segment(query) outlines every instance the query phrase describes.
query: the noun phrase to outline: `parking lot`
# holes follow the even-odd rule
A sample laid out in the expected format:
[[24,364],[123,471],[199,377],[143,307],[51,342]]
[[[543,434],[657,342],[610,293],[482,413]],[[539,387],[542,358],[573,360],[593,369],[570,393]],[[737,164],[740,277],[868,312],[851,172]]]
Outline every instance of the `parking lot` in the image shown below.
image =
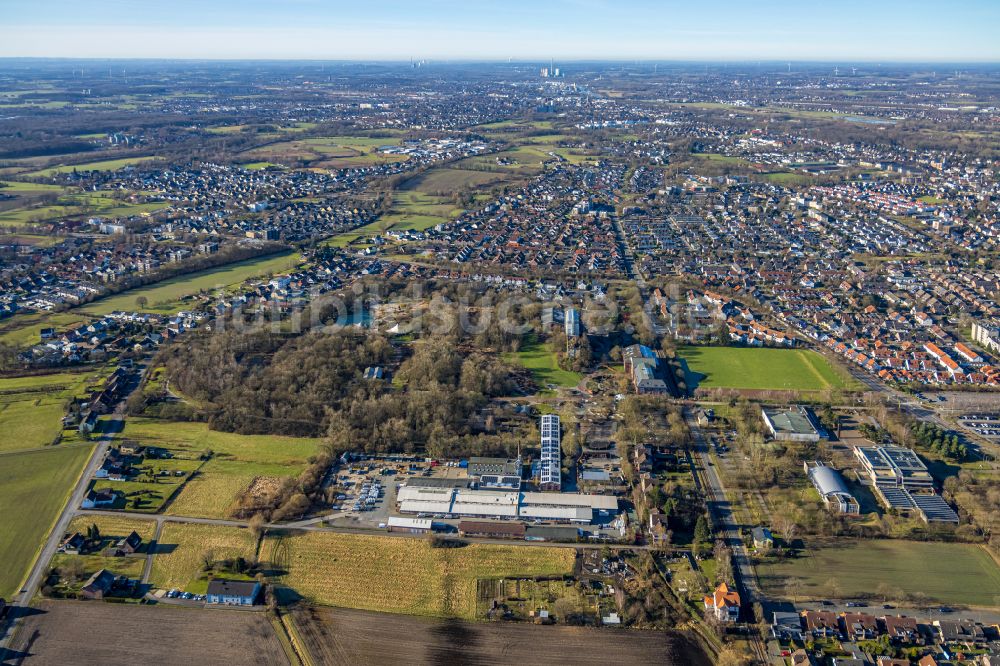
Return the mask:
[[996,413],[974,413],[961,416],[960,419],[962,426],[984,437],[996,438],[1000,438],[1000,414]]

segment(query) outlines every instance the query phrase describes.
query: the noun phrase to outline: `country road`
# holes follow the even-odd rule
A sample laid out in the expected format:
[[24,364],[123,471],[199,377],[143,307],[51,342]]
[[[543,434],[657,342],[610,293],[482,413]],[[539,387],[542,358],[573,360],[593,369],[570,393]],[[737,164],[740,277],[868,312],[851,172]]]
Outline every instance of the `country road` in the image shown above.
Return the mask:
[[96,471],[103,461],[108,448],[115,435],[123,430],[125,400],[140,384],[146,368],[141,368],[130,390],[124,395],[116,406],[111,418],[106,421],[105,433],[102,439],[98,441],[71,494],[62,510],[32,566],[21,589],[8,603],[10,620],[0,626],[0,654],[4,654],[20,623],[21,609],[28,608],[41,586],[47,568],[72,520],[76,516]]
[[[132,519],[156,521],[158,539],[163,523],[211,525],[220,527],[249,528],[249,521],[227,519],[207,518],[95,509],[79,509],[73,515],[93,515],[123,517]],[[383,530],[361,527],[355,528],[323,525],[326,516],[292,523],[266,523],[262,526],[269,530],[337,533],[342,534],[375,535],[397,538],[426,539],[426,535],[407,532],[390,532]],[[652,546],[605,543],[590,543],[538,541],[468,537],[459,537],[454,534],[450,536],[469,543],[500,544],[535,547],[563,547],[580,549],[649,550]]]
[[[103,460],[111,439],[107,437],[97,443],[89,461],[81,474],[73,491],[36,559],[22,588],[9,602],[10,612],[14,618],[4,636],[0,637],[0,655],[7,646],[8,640],[14,634],[18,621],[16,609],[28,607],[38,590],[49,562],[54,555],[64,534],[82,502],[95,472]],[[116,415],[115,420],[120,421],[122,416]]]

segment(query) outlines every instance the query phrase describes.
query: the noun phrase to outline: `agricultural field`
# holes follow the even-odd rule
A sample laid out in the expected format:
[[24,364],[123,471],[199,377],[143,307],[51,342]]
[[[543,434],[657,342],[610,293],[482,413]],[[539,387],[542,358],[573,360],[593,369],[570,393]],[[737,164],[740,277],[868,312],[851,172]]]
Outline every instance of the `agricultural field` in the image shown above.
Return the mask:
[[133,203],[115,198],[112,192],[104,191],[70,195],[59,202],[71,206],[76,206],[85,210],[88,215],[95,215],[106,218],[118,218],[145,215],[168,208],[171,204],[165,201],[155,202]]
[[801,174],[789,172],[766,173],[763,177],[768,181],[786,186],[792,186],[796,185],[801,186],[810,184],[815,179],[807,174]]
[[389,162],[405,161],[408,157],[404,155],[379,153],[376,148],[385,145],[399,145],[401,139],[394,137],[333,136],[329,137],[315,137],[275,142],[247,150],[241,155],[249,161],[264,161],[291,166],[301,164],[312,168],[335,169],[364,166]]
[[523,119],[511,119],[507,120],[483,124],[475,126],[474,129],[488,132],[489,133],[500,132],[514,134],[521,132],[544,130],[550,130],[554,128],[554,123],[551,121],[534,121]]
[[255,476],[250,474],[219,473],[213,469],[211,461],[205,465],[186,482],[181,490],[163,512],[169,515],[212,518],[230,517],[236,501],[254,481]]
[[224,126],[219,126],[208,128],[205,131],[212,134],[218,134],[222,135],[239,133],[251,127],[248,125],[222,125]]
[[18,588],[41,548],[43,542],[67,500],[93,449],[90,445],[55,447],[50,450],[0,454],[0,516],[4,516],[0,535],[0,597],[9,598]]
[[337,608],[302,608],[293,613],[294,625],[314,663],[375,666],[387,663],[404,663],[416,666],[435,666],[439,664],[523,664],[566,663],[568,655],[572,655],[572,663],[578,666],[603,666],[607,664],[660,664],[664,666],[708,666],[711,662],[703,651],[679,633],[665,632],[615,630],[561,626],[539,627],[524,623],[472,623],[457,620],[395,615]]
[[247,260],[212,269],[180,276],[97,300],[80,307],[83,311],[97,315],[105,315],[117,310],[137,310],[136,299],[141,296],[147,298],[147,306],[141,311],[162,314],[172,314],[183,309],[182,299],[200,292],[235,287],[250,279],[274,273],[288,272],[301,260],[300,254],[294,253]]
[[431,170],[417,177],[406,183],[406,190],[416,190],[427,193],[434,193],[439,192],[450,193],[459,191],[463,189],[472,189],[507,182],[510,178],[502,173],[489,172],[450,168],[440,168]]
[[250,560],[255,556],[256,541],[249,529],[197,524],[164,523],[158,542],[158,552],[153,558],[150,581],[154,585],[166,589],[175,587],[184,590],[203,593],[208,581],[202,575],[203,555],[210,553],[211,557],[217,560],[240,557]]
[[[769,594],[785,597],[792,593],[799,597],[834,596],[842,598],[881,596],[880,584],[885,584],[890,592],[888,598],[900,601],[911,595],[924,594],[929,601],[936,603],[993,607],[1000,607],[1000,567],[982,547],[965,544],[884,540],[867,540],[853,543],[811,546],[804,556],[757,567],[762,583]],[[831,590],[831,579],[835,581],[837,590]]]
[[756,390],[784,390],[817,391],[829,389],[856,389],[856,382],[831,364],[821,355],[813,351],[794,349],[687,346],[679,349],[678,354],[685,364],[687,386],[694,388],[726,388]]
[[570,548],[537,547],[471,544],[461,548],[433,548],[423,539],[314,532],[268,536],[261,550],[261,560],[272,563],[276,570],[288,571],[279,581],[304,597],[320,604],[385,612],[473,619],[476,613],[477,579],[571,574],[576,552]]
[[547,348],[545,344],[536,339],[532,339],[521,347],[519,351],[505,355],[508,360],[519,363],[531,372],[535,381],[543,390],[551,386],[569,388],[577,386],[583,377],[578,373],[561,369],[557,363],[556,355]]
[[29,616],[10,649],[27,654],[22,664],[100,664],[108,666],[128,666],[136,662],[136,654],[145,663],[175,664],[186,663],[225,663],[266,666],[290,663],[265,613],[218,609],[205,610],[149,605],[98,603],[67,601],[45,601],[40,604],[38,613]]
[[26,233],[10,235],[3,234],[4,241],[13,244],[26,245],[38,248],[49,248],[54,246],[65,240],[65,237]]
[[112,171],[121,169],[128,166],[133,166],[160,159],[154,156],[144,156],[142,157],[135,157],[96,161],[77,164],[55,166],[23,174],[24,176],[37,177],[47,177],[62,173],[71,173],[74,171],[83,171],[87,170],[100,171]]
[[424,174],[409,180],[395,193],[391,210],[374,222],[354,230],[333,236],[326,243],[335,247],[344,247],[367,235],[376,234],[388,229],[407,230],[425,230],[439,224],[453,220],[465,211],[455,203],[454,195],[463,192],[472,192],[477,203],[486,198],[486,193],[493,185],[513,182],[511,175],[503,172],[491,172],[445,167],[430,170]]
[[206,449],[211,449],[214,459],[234,463],[251,463],[259,465],[255,470],[265,475],[286,469],[290,466],[304,462],[307,457],[317,452],[322,440],[274,435],[243,435],[210,430],[206,423],[165,421],[156,419],[130,417],[126,422],[123,438],[139,440],[145,445],[161,447],[192,456],[196,456]]
[[82,210],[77,207],[69,207],[58,205],[45,206],[29,208],[17,208],[0,213],[0,226],[19,227],[38,223],[67,216],[82,214]]
[[[450,197],[433,195],[417,190],[401,190],[395,194],[392,207],[389,214],[382,217],[379,222],[387,227],[394,227],[408,229],[424,229],[439,223],[449,221],[463,212],[463,208],[458,208],[451,202]],[[421,225],[412,222],[413,219],[421,219],[432,220],[432,222]]]
[[0,432],[5,433],[0,439],[0,452],[37,448],[53,444],[60,436],[66,401],[76,395],[85,393],[87,385],[98,380],[98,373],[61,373],[48,375],[0,379]]
[[155,529],[155,523],[152,519],[148,520],[124,516],[106,515],[81,515],[72,520],[68,529],[70,533],[77,531],[85,534],[88,527],[96,524],[103,537],[116,539],[125,537],[132,531],[137,532],[146,543],[153,537]]
[[[74,518],[68,529],[68,533],[79,532],[85,536],[90,525],[97,525],[103,541],[102,547],[107,547],[127,536],[133,531],[139,534],[145,545],[154,536],[155,523],[151,520],[142,520],[121,516],[85,515]],[[75,562],[82,566],[81,579],[101,569],[107,569],[118,575],[125,575],[135,579],[141,576],[146,560],[145,556],[117,557],[102,555],[99,550],[91,553],[76,555],[56,554],[51,561],[51,567],[59,567]]]
[[98,216],[109,218],[118,218],[149,214],[167,208],[170,204],[166,202],[131,203],[115,199],[107,193],[69,194],[59,199],[56,204],[34,207],[29,205],[0,213],[0,226],[25,226],[69,217]]
[[255,162],[250,162],[239,165],[244,169],[251,170],[260,170],[272,167],[281,166],[274,163],[265,161],[259,161]]
[[5,181],[0,181],[0,193],[16,195],[29,194],[61,194],[65,192],[65,188],[59,185],[43,184],[27,182]]
[[737,157],[729,156],[717,153],[694,153],[695,156],[711,162],[715,162],[723,164],[740,165],[745,165],[748,163],[745,159]]

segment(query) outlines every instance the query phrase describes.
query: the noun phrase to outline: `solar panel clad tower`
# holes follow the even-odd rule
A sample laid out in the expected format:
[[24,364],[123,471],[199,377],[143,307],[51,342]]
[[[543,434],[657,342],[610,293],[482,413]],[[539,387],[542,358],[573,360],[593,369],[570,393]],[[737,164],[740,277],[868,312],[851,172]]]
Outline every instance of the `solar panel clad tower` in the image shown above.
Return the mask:
[[542,415],[540,424],[541,436],[541,457],[539,469],[539,485],[542,490],[548,490],[557,491],[561,490],[561,453],[560,420],[558,415]]

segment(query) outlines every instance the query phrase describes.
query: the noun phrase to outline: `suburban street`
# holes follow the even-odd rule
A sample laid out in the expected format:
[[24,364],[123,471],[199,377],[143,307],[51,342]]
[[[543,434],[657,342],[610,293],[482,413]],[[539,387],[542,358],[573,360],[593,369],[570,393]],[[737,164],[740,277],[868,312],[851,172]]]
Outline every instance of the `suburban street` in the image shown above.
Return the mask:
[[[736,585],[741,597],[741,606],[752,612],[753,603],[763,603],[765,599],[759,587],[756,573],[743,542],[740,525],[735,517],[723,483],[715,468],[710,461],[709,446],[693,415],[689,409],[685,409],[684,416],[692,434],[694,455],[701,473],[694,466],[694,460],[690,460],[696,485],[706,498],[706,503],[711,515],[714,534],[724,542],[731,550],[734,576]],[[762,642],[754,641],[753,646],[759,657],[766,661],[766,647]],[[758,622],[763,618],[755,618]]]

